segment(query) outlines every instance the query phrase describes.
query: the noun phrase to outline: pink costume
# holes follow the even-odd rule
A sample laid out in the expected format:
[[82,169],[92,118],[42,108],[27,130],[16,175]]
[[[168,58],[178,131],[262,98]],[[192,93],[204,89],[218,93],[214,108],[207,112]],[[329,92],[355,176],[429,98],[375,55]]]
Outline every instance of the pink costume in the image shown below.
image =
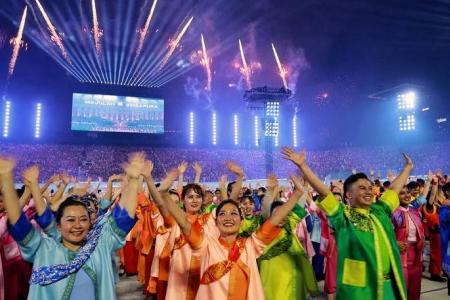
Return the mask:
[[337,262],[338,256],[335,238],[333,234],[327,217],[325,213],[318,208],[315,202],[311,202],[309,207],[310,211],[316,212],[321,221],[321,238],[320,249],[321,255],[325,256],[325,282],[324,289],[327,294],[332,294],[336,293],[337,281]]
[[[196,296],[200,280],[200,260],[199,253],[194,253],[187,242],[185,237],[182,233],[180,227],[177,225],[172,227],[170,235],[168,239],[171,251],[170,267],[167,290],[166,299],[169,300],[175,299],[180,300],[193,300]],[[204,229],[205,236],[219,237],[219,233],[214,220],[211,214],[200,214],[202,215],[194,216],[188,215],[188,217],[194,226],[197,226]]]
[[392,219],[397,241],[407,245],[406,251],[400,252],[400,257],[408,293],[408,299],[412,300],[416,300],[420,299],[422,267],[422,253],[424,237],[424,231],[419,210],[412,207],[399,207],[393,212]]
[[265,246],[269,244],[280,233],[280,229],[272,224],[267,220],[261,227],[248,238],[238,237],[233,243],[229,244],[221,238],[214,237],[203,233],[200,228],[193,226],[190,235],[188,239],[191,246],[200,257],[201,261],[201,277],[199,289],[195,300],[203,300],[215,299],[251,300],[256,299],[261,300],[265,299],[257,264],[257,259],[262,253]]

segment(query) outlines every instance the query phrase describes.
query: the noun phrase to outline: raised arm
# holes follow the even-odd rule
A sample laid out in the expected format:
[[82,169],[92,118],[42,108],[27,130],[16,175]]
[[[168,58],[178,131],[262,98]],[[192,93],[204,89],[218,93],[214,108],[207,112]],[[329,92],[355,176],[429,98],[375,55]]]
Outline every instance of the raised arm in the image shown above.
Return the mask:
[[41,190],[39,186],[39,175],[40,171],[38,165],[34,165],[29,168],[25,170],[22,174],[25,185],[26,185],[30,188],[32,196],[34,200],[37,214],[40,216],[44,213],[47,207],[47,205],[44,200],[42,196]]
[[430,190],[433,177],[433,172],[432,174],[431,169],[428,173],[427,180],[425,182],[424,188],[421,194],[421,196],[425,197],[426,198]]
[[275,174],[269,174],[269,175],[267,179],[267,186],[266,184],[267,189],[262,202],[262,216],[267,219],[270,215],[270,209],[273,202],[276,198],[278,193],[277,191],[277,187],[279,187],[278,179],[277,178]]
[[320,196],[324,197],[328,195],[331,191],[329,190],[328,186],[323,183],[320,179],[309,167],[306,162],[306,154],[305,150],[300,151],[302,152],[297,153],[292,149],[287,147],[283,147],[282,152],[283,158],[292,162],[299,168],[303,175],[306,181],[318,192]]
[[[152,172],[154,167],[153,162],[148,159],[145,163],[142,175],[145,181],[150,194],[151,198],[157,206],[162,216],[166,218],[170,216],[170,215],[166,207],[161,195],[156,187],[152,176]],[[168,190],[178,174],[176,169],[170,171],[165,179],[161,183],[160,188]]]
[[219,186],[221,197],[221,201],[222,201],[228,198],[227,193],[227,187],[226,189],[227,181],[227,177],[226,175],[222,175],[220,178],[219,182]]
[[403,152],[403,156],[405,160],[405,164],[400,174],[392,181],[390,186],[389,188],[398,194],[402,189],[406,183],[413,167],[413,163],[411,159],[404,153]]
[[0,185],[4,199],[4,204],[5,208],[8,218],[10,224],[15,225],[21,215],[21,209],[19,205],[18,199],[14,185],[13,172],[15,165],[15,161],[10,158],[4,158],[0,157]]
[[197,162],[196,161],[193,165],[193,168],[195,172],[195,176],[194,183],[195,183],[199,184],[200,182],[202,170],[202,166]]
[[[174,169],[168,172],[167,176],[163,182],[160,187],[161,192],[164,197],[164,205],[167,209],[168,213],[173,217],[176,222],[180,227],[182,231],[185,236],[189,236],[191,231],[191,227],[192,227],[190,222],[187,218],[185,213],[170,197],[168,193],[168,188],[164,188],[170,185],[175,179],[177,175],[177,171],[178,170]],[[161,196],[158,192],[158,202],[160,198]]]
[[184,173],[186,172],[188,165],[189,164],[185,161],[183,161],[178,167],[178,177],[177,192],[180,197],[182,193],[184,181]]
[[142,152],[138,152],[130,155],[129,161],[123,164],[123,168],[126,174],[128,181],[127,186],[119,202],[120,207],[125,208],[131,218],[134,218],[137,206],[137,198],[139,187],[139,178],[142,173],[142,169],[144,168],[145,160],[145,154]]
[[227,160],[226,165],[227,169],[231,172],[236,175],[236,179],[231,192],[229,199],[233,200],[233,201],[237,202],[238,200],[239,193],[242,188],[244,173],[241,167],[237,164],[233,162]]
[[[270,217],[270,222],[275,225],[277,225],[283,221],[292,210],[295,206],[302,195],[303,193],[301,187],[296,185],[296,188],[286,203],[278,208],[278,209],[274,211]],[[292,175],[291,178],[292,180]],[[295,185],[295,180],[294,183]]]
[[31,191],[29,187],[25,185],[25,187],[24,191],[19,200],[19,204],[21,208],[22,208],[28,204],[31,198]]

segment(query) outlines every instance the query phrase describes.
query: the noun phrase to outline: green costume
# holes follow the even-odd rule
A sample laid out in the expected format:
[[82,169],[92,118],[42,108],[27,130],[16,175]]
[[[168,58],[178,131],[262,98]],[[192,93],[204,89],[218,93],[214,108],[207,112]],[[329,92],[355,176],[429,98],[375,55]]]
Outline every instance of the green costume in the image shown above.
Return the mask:
[[204,213],[212,213],[217,206],[218,205],[216,205],[213,203],[209,204],[208,206],[204,207],[201,208],[201,212]]
[[253,215],[249,217],[244,217],[239,232],[240,236],[247,238],[251,236],[253,232],[255,232],[264,221],[264,220],[261,215]]
[[318,288],[313,269],[311,264],[301,244],[296,235],[295,230],[297,225],[307,214],[303,207],[297,205],[289,215],[286,222],[283,226],[281,233],[272,243],[265,248],[263,254],[258,260],[260,275],[264,290],[265,296],[267,300],[273,300],[277,299],[282,300],[288,299],[299,300],[307,299],[308,293],[315,296],[318,292]]
[[387,190],[381,197],[379,201],[371,205],[368,210],[348,207],[340,203],[331,193],[319,203],[319,207],[328,215],[331,226],[334,230],[338,252],[337,287],[336,299],[363,299],[367,300],[374,299],[384,300],[395,299],[408,299],[401,265],[399,252],[391,220],[391,214],[399,205],[398,194],[391,190]]

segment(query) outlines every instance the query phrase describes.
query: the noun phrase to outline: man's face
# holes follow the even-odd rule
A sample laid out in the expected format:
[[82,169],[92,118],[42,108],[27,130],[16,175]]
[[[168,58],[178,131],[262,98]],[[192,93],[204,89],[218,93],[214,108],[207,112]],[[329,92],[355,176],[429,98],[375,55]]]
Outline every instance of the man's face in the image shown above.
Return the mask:
[[367,209],[373,202],[374,196],[372,183],[366,179],[359,179],[352,184],[350,188],[347,192],[347,198],[350,204],[354,207]]

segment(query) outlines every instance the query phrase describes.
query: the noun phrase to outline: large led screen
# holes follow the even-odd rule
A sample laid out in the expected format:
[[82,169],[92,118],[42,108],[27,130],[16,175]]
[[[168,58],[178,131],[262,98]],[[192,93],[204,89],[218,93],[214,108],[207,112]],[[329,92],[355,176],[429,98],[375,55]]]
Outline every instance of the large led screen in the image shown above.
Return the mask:
[[73,95],[71,129],[79,131],[114,132],[141,133],[164,133],[164,100],[157,99],[123,96],[75,93]]

